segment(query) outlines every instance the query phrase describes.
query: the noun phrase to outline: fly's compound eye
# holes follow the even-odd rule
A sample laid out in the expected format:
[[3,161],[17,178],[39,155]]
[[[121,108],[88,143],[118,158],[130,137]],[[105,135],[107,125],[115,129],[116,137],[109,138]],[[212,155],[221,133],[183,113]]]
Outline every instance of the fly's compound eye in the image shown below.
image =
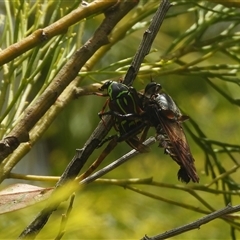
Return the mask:
[[152,82],[148,83],[146,87],[145,86],[144,96],[150,98],[154,95],[160,93],[158,92],[162,89],[161,85],[155,82]]
[[161,84],[156,83],[155,90],[157,94],[162,88]]

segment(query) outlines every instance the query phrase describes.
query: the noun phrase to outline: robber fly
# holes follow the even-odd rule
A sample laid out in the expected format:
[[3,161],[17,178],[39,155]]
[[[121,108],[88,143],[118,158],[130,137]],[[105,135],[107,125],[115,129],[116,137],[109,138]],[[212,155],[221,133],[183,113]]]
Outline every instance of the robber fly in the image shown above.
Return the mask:
[[177,162],[178,165],[180,165],[180,169],[178,172],[178,179],[182,181],[187,183],[191,180],[194,182],[199,182],[199,178],[197,174],[196,169],[194,165],[194,159],[192,155],[184,132],[182,126],[182,122],[188,119],[188,117],[182,114],[171,97],[164,93],[160,93],[161,85],[154,82],[150,82],[146,87],[143,94],[142,99],[142,107],[145,112],[145,118],[155,127],[156,131],[156,138],[159,142],[159,146],[165,148],[165,153],[170,155],[173,160]]

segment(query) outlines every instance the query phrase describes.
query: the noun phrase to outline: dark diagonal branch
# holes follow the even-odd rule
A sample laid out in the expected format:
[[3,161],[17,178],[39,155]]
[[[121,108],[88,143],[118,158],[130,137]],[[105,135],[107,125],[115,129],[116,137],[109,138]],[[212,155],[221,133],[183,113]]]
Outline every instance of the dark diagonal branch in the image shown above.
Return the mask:
[[151,24],[150,24],[148,29],[144,32],[143,38],[134,57],[130,66],[125,76],[124,83],[127,85],[132,85],[133,82],[136,77],[144,58],[149,52],[151,48],[153,42],[158,32],[168,10],[171,6],[170,2],[167,0],[162,0],[160,5],[152,20]]
[[222,209],[218,210],[191,223],[165,232],[165,233],[157,235],[152,237],[145,236],[140,240],[160,240],[167,239],[169,238],[183,233],[194,229],[199,229],[201,225],[205,224],[217,218],[220,218],[224,216],[235,212],[239,212],[240,210],[240,205],[234,206],[228,205],[228,206]]
[[81,68],[92,55],[102,46],[108,43],[107,35],[111,32],[111,29],[116,25],[116,21],[109,21],[109,24],[105,24],[105,26],[98,29],[93,37],[86,42],[83,47],[74,53],[73,55],[65,65],[59,72],[52,82],[42,95],[30,106],[26,110],[24,115],[18,122],[14,128],[0,143],[0,161],[1,161],[16,149],[21,142],[25,142],[29,140],[28,133],[37,122],[45,113],[51,106],[55,102],[57,98],[69,84],[77,75]]
[[[29,141],[29,132],[32,128],[46,112],[54,103],[58,97],[74,78],[76,77],[83,66],[92,55],[102,46],[108,43],[108,35],[119,20],[120,19],[116,20],[113,16],[109,15],[102,26],[95,32],[94,36],[85,43],[84,46],[74,53],[67,63],[66,63],[53,80],[49,86],[39,98],[31,105],[26,109],[24,114],[22,118],[18,121],[16,125],[13,129],[0,143],[0,162],[10,154],[18,147],[20,143]],[[116,15],[119,16],[120,12]]]

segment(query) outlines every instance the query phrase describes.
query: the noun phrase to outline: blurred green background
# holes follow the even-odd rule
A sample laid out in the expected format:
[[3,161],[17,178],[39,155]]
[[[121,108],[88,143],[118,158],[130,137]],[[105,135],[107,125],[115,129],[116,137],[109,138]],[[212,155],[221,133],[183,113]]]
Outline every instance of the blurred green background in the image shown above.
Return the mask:
[[[151,152],[134,158],[103,177],[112,179],[144,178],[153,177],[154,181],[165,183],[178,188],[137,185],[136,187],[179,204],[170,203],[151,198],[121,187],[110,184],[94,183],[77,192],[72,211],[67,223],[66,232],[62,239],[140,239],[146,234],[150,236],[187,224],[204,216],[198,209],[210,212],[204,201],[216,210],[225,207],[229,200],[232,205],[239,204],[239,183],[238,170],[225,179],[220,179],[217,184],[207,187],[213,178],[239,164],[239,117],[239,103],[229,100],[239,98],[239,45],[239,10],[203,1],[177,1],[170,10],[152,46],[152,51],[146,58],[142,68],[133,86],[140,91],[152,78],[162,85],[163,89],[173,98],[184,113],[190,116],[191,120],[183,124],[194,159],[197,171],[200,177],[200,185],[191,183],[187,185],[177,181],[178,166],[169,156],[165,155],[163,149],[157,147],[158,144],[151,146]],[[73,101],[64,108],[48,129],[41,137],[28,154],[15,166],[13,173],[60,176],[75,153],[75,149],[82,147],[99,122],[98,114],[107,99],[96,96],[85,96]],[[80,87],[111,78],[117,79],[125,75],[120,70],[126,71],[128,63],[111,64],[133,57],[145,31],[160,1],[151,1],[140,1],[139,5],[128,14],[117,27],[120,27],[138,16],[140,21],[128,30],[127,35],[107,52],[81,82]],[[43,207],[44,202],[21,210],[0,216],[1,239],[16,238],[25,227]],[[236,238],[240,234],[223,220],[217,219],[194,230],[175,237],[172,239],[225,239]],[[104,18],[103,14],[96,16],[92,16],[68,30],[77,35],[72,37],[72,42],[61,43],[66,55],[77,48],[75,41],[81,36],[81,45],[91,36]],[[75,1],[63,1],[49,4],[38,2],[39,6],[45,4],[47,11],[42,13],[42,27],[51,24],[50,15],[56,14],[54,21],[59,18],[77,5]],[[59,229],[61,214],[66,213],[67,203],[64,203],[52,216],[37,238],[42,239],[55,238]],[[51,81],[49,73],[53,70],[46,64],[35,81],[28,98],[30,103],[45,81]],[[109,155],[101,166],[105,166],[129,151],[130,147],[124,142],[119,144]],[[86,164],[85,169],[97,158],[103,149],[103,147],[94,152]],[[30,184],[47,187],[54,186],[53,183],[32,182],[24,181]],[[206,189],[225,190],[228,194],[210,193]],[[3,181],[3,186],[23,181],[15,179]],[[204,133],[207,138],[201,138],[194,125],[195,123]],[[27,21],[29,25],[34,22],[34,11]],[[199,199],[183,189],[193,189]],[[11,3],[12,15],[17,12],[15,3]],[[207,145],[214,152],[214,156],[207,152]],[[213,88],[211,83],[215,84],[220,91]],[[209,161],[214,171],[209,170]],[[3,11],[1,16],[6,16],[7,12]],[[226,144],[238,145],[234,148]],[[156,133],[151,129],[150,136]],[[61,37],[57,37],[52,41],[56,41]],[[196,64],[192,63],[196,60],[200,61]],[[210,145],[209,141],[217,141]],[[54,4],[59,4],[57,10]],[[189,207],[182,207],[185,203]],[[190,206],[197,208],[191,210]],[[236,214],[237,221],[240,216]],[[208,53],[212,56],[205,57]],[[60,62],[58,68],[62,67]],[[4,48],[9,44],[5,43]]]

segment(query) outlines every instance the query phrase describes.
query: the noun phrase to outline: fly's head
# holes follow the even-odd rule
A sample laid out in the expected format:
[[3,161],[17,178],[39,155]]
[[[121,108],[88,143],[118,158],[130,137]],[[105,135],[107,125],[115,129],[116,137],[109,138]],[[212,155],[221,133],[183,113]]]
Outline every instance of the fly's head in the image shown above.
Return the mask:
[[159,93],[162,88],[161,85],[155,82],[150,82],[150,84],[149,82],[145,88],[144,93],[144,97],[148,98],[149,99],[153,96]]

